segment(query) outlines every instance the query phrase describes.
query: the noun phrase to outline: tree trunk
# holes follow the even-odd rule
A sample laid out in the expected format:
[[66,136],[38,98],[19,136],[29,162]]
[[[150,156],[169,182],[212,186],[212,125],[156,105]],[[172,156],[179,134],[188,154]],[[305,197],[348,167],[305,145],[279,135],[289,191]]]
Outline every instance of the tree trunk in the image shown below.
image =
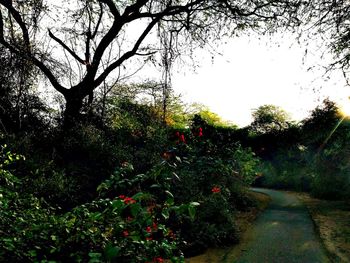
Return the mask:
[[81,121],[81,111],[83,104],[83,97],[79,96],[75,96],[77,95],[72,93],[70,95],[65,97],[66,101],[66,105],[64,113],[63,128],[66,130],[71,128],[76,124]]

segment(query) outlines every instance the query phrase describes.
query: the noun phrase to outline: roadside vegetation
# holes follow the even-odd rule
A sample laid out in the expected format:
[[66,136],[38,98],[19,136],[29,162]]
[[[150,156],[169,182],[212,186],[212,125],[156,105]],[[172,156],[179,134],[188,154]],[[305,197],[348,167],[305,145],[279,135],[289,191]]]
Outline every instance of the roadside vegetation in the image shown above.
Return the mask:
[[[247,193],[247,188],[254,180],[259,169],[260,161],[250,149],[231,137],[237,132],[237,128],[220,122],[219,117],[205,110],[187,114],[169,110],[165,122],[157,105],[129,98],[111,97],[106,104],[107,111],[104,122],[94,110],[89,122],[81,122],[67,130],[62,130],[45,112],[28,109],[35,118],[36,127],[24,126],[17,132],[15,122],[6,124],[6,131],[1,134],[0,198],[2,208],[0,212],[0,259],[15,261],[29,260],[39,262],[67,261],[88,262],[162,262],[166,259],[176,262],[182,262],[185,255],[197,254],[210,247],[239,242],[239,230],[235,219],[239,212],[255,207],[255,202]],[[180,113],[186,117],[180,122],[174,119]],[[176,110],[182,109],[183,105],[177,105]]]
[[[277,128],[270,128],[262,133],[256,134],[252,139],[255,145],[254,149],[263,160],[263,176],[256,183],[266,187],[299,191],[309,192],[316,197],[326,199],[338,199],[349,200],[350,196],[350,177],[349,144],[350,124],[347,116],[345,116],[334,102],[326,99],[324,102],[311,112],[310,116],[305,119],[298,124],[292,123],[285,119],[278,121],[282,124],[276,126]],[[283,129],[278,128],[283,125],[287,125]],[[260,125],[266,125],[263,123],[257,123]]]
[[[332,2],[320,0],[308,1],[234,1],[188,0],[146,1],[86,0],[82,1],[0,0],[0,262],[155,262],[184,262],[184,257],[201,253],[205,249],[239,242],[239,217],[259,206],[248,190],[252,184],[275,188],[305,191],[322,198],[348,200],[350,196],[349,121],[338,114],[337,106],[328,100],[314,110],[308,118],[298,124],[291,122],[283,110],[273,105],[263,105],[253,112],[254,121],[247,127],[241,128],[221,120],[219,116],[200,105],[185,105],[171,89],[171,74],[175,61],[188,62],[199,48],[205,48],[217,55],[216,47],[223,39],[251,32],[266,34],[275,32],[279,29],[298,31],[305,21],[313,23],[308,36],[321,35],[337,61],[330,68],[340,67],[346,77],[349,66],[349,4],[345,1]],[[162,77],[160,81],[146,80],[133,84],[132,79],[147,64]]]
[[[68,130],[62,129],[52,116],[53,110],[41,110],[29,107],[27,116],[33,116],[27,126],[25,118],[19,130],[14,119],[9,119],[1,135],[0,198],[2,208],[0,212],[0,259],[16,261],[27,260],[39,262],[69,261],[86,262],[163,262],[166,258],[176,263],[203,252],[208,248],[227,246],[238,242],[244,229],[254,218],[266,202],[256,201],[257,197],[249,193],[248,188],[252,183],[271,188],[308,191],[317,197],[348,200],[348,162],[346,149],[347,121],[341,117],[335,104],[327,100],[312,112],[309,118],[297,125],[284,118],[288,115],[275,113],[283,109],[270,105],[266,105],[253,113],[254,120],[249,127],[240,128],[221,121],[219,117],[205,108],[196,106],[190,110],[174,96],[164,120],[160,105],[146,99],[136,100],[134,94],[127,97],[113,96],[107,101],[104,119],[94,108],[88,121],[80,122]],[[337,123],[341,123],[330,138],[328,131],[333,129]]]

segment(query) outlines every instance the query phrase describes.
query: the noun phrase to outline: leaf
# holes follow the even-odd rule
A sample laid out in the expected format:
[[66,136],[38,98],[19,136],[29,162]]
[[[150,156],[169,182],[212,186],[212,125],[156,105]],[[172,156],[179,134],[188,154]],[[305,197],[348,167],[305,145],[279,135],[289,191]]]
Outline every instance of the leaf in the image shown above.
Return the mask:
[[174,198],[170,197],[169,196],[166,200],[166,204],[170,206],[174,205]]
[[172,198],[174,198],[173,194],[169,191],[167,189],[165,192],[167,195],[168,196]]
[[147,195],[142,192],[138,192],[138,193],[131,197],[135,200],[141,200]]
[[189,205],[188,208],[189,215],[192,221],[195,219],[196,211],[195,207],[191,205]]
[[108,188],[107,184],[105,183],[101,183],[97,188],[97,192],[99,192],[103,190],[107,190]]
[[96,263],[101,262],[102,254],[100,253],[91,252],[88,254],[90,258],[89,263]]
[[138,215],[138,214],[142,209],[141,205],[138,203],[134,203],[136,204],[131,204],[130,207],[130,211],[132,216],[135,217]]
[[161,214],[163,217],[163,218],[167,220],[169,217],[169,211],[166,209],[164,209]]
[[123,201],[119,199],[115,199],[117,200],[113,200],[112,203],[113,210],[119,210],[122,206],[123,208]]
[[179,181],[181,181],[180,177],[174,172],[173,173],[174,177]]
[[109,246],[108,244],[105,250],[105,255],[108,261],[113,261],[119,254],[121,250],[121,248],[117,246],[113,246],[109,244]]

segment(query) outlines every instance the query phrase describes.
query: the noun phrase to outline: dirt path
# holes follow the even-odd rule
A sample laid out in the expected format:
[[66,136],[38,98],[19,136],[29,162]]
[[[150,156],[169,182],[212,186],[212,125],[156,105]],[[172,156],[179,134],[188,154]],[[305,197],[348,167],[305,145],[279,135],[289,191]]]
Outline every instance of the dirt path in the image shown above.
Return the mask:
[[308,263],[329,262],[319,239],[315,233],[313,223],[304,205],[294,196],[285,192],[263,189],[252,189],[255,191],[267,194],[271,197],[271,202],[267,209],[262,213],[255,223],[252,228],[247,234],[245,242],[239,246],[240,256],[232,262],[239,263],[294,263]]

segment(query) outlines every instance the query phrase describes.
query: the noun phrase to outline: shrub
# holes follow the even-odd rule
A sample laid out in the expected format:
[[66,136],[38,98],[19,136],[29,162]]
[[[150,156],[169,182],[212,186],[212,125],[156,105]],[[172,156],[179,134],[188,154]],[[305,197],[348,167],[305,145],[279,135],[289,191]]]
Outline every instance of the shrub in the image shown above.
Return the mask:
[[[196,202],[200,203],[200,207],[198,211],[198,215],[194,222],[190,222],[185,216],[181,218],[181,224],[176,227],[181,230],[181,235],[185,238],[187,245],[184,249],[189,256],[197,253],[210,246],[216,246],[229,243],[237,242],[239,237],[234,217],[235,212],[240,209],[243,209],[252,204],[245,194],[246,188],[253,179],[258,169],[259,161],[249,149],[245,149],[237,143],[229,144],[223,147],[224,138],[218,139],[215,133],[215,126],[208,129],[198,127],[192,127],[192,133],[176,131],[174,137],[175,143],[174,148],[170,149],[165,155],[169,158],[181,160],[177,164],[176,172],[179,178],[174,183],[172,190],[177,201],[181,203],[192,202]],[[196,122],[198,125],[198,116]]]
[[[17,191],[21,188],[21,180],[14,176],[6,167],[19,157],[8,152],[1,155],[2,163],[0,167],[0,203],[2,208],[0,212],[0,261],[28,261],[45,262],[49,261],[102,262],[162,262],[163,258],[167,258],[174,262],[182,262],[183,258],[178,248],[180,240],[176,232],[170,229],[167,222],[171,216],[180,216],[186,212],[193,220],[197,203],[175,205],[173,196],[167,188],[169,178],[163,172],[167,171],[167,167],[162,165],[154,168],[151,172],[144,176],[137,176],[142,180],[153,180],[153,185],[158,187],[157,193],[163,193],[164,198],[159,198],[151,193],[138,191],[132,196],[121,195],[110,198],[99,198],[94,201],[75,207],[72,211],[61,214],[42,200],[28,194]],[[100,186],[98,190],[101,196],[114,190],[113,184],[120,181],[109,180]]]

